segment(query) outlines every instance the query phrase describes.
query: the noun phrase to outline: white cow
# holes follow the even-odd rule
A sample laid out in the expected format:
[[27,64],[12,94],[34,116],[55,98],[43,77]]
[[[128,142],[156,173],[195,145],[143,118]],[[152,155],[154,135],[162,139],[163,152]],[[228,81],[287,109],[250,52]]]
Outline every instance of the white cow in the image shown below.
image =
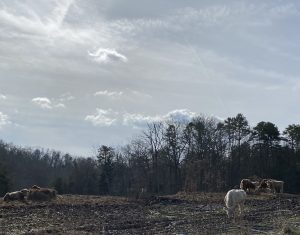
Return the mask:
[[240,189],[233,189],[229,191],[228,191],[224,199],[225,205],[226,205],[228,218],[232,218],[231,217],[235,218],[235,211],[238,206],[239,208],[239,215],[241,216],[243,210],[244,202],[246,198],[246,193],[244,190]]

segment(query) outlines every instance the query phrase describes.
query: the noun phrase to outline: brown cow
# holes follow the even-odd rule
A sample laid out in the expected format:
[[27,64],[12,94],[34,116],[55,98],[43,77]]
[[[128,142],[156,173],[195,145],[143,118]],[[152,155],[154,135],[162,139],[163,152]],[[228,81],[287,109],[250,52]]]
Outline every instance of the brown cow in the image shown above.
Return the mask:
[[42,188],[38,186],[34,185],[29,191],[27,199],[30,200],[48,200],[55,199],[57,195],[57,191],[54,189],[46,188]]
[[268,189],[267,181],[269,180],[266,179],[265,179],[261,180],[261,181],[258,187],[257,186],[257,191],[262,192],[266,191],[266,189]]
[[263,179],[258,187],[256,191],[258,192],[271,193],[275,193],[277,192],[282,193],[283,191],[283,186],[284,182],[283,181],[279,181],[272,179]]
[[250,181],[255,185],[256,189],[260,184],[260,182],[258,181]]
[[251,192],[249,191],[254,190],[256,189],[256,187],[252,182],[251,180],[247,179],[242,179],[240,184],[240,188],[247,192]]

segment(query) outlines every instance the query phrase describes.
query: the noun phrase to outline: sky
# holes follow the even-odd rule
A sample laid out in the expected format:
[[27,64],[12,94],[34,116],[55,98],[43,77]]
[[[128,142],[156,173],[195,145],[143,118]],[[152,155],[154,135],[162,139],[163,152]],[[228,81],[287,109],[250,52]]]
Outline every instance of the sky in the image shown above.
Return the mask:
[[290,124],[299,124],[300,78],[299,64],[300,60],[300,2],[288,0],[198,0],[48,0],[0,0],[0,139],[21,146],[39,147],[59,150],[81,156],[91,156],[94,148],[103,144],[110,145],[123,145],[140,132],[147,122],[160,120],[179,119],[189,120],[197,115],[213,116],[223,119],[242,113],[253,127],[260,121],[271,121],[282,131]]

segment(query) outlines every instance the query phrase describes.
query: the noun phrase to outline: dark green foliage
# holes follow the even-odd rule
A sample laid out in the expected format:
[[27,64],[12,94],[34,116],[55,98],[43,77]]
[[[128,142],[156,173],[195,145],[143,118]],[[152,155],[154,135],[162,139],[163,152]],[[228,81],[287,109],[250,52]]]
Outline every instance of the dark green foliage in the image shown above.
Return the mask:
[[284,130],[283,134],[286,136],[286,140],[287,142],[293,150],[300,150],[300,125],[298,125],[292,124],[294,125],[290,125]]
[[113,170],[114,158],[115,154],[113,148],[103,145],[99,148],[97,157],[98,161],[98,167],[100,172],[99,183],[99,193],[102,194],[110,194],[111,192],[112,183],[113,177]]
[[253,132],[252,134],[254,139],[255,139],[258,141],[265,143],[271,143],[277,141],[281,140],[280,139],[279,137],[280,135],[278,128],[273,123],[267,122],[261,121],[263,122],[259,122],[256,127],[253,128]]
[[60,177],[59,177],[56,179],[55,180],[53,184],[53,187],[56,189],[59,194],[61,194],[65,193],[65,186],[62,178]]
[[0,165],[0,197],[4,196],[6,192],[10,191],[9,190],[9,181],[6,175],[6,173],[2,168]]

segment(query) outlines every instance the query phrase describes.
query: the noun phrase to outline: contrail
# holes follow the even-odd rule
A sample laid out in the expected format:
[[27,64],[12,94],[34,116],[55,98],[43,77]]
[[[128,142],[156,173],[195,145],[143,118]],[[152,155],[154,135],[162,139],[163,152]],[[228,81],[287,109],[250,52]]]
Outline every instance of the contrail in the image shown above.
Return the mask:
[[64,0],[66,1],[61,0],[57,0],[56,2],[57,4],[53,11],[52,10],[53,20],[54,21],[58,29],[61,26],[64,21],[65,17],[66,17],[71,6],[74,2],[76,0]]

